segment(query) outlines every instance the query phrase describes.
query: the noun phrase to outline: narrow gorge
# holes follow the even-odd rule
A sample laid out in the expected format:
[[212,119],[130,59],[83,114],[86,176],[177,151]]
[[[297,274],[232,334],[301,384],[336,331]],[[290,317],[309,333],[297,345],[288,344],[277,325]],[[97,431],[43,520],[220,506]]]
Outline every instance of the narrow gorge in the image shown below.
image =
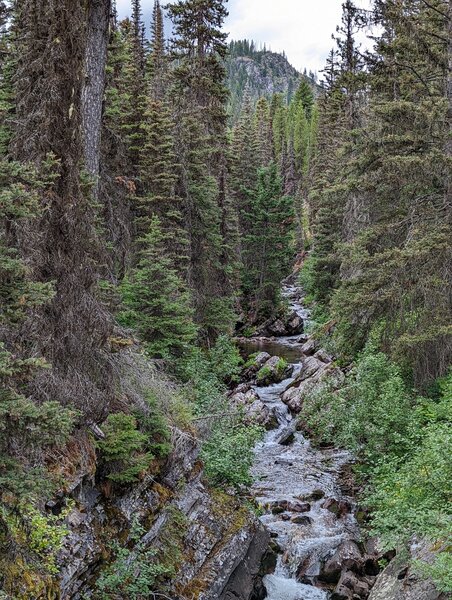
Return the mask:
[[170,0],[0,0],[0,600],[447,600],[452,597],[452,540],[452,0]]

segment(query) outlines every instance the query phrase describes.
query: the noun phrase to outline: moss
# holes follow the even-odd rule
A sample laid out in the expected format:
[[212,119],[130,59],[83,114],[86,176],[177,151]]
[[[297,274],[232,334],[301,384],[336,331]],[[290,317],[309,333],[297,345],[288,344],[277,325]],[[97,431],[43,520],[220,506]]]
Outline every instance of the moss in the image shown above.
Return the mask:
[[170,502],[172,499],[174,495],[173,491],[169,488],[159,483],[155,483],[152,488],[157,494],[159,498],[160,505],[164,505]]
[[281,381],[284,377],[285,372],[289,364],[282,358],[281,357],[273,368],[266,366],[262,367],[258,373],[256,379],[259,384],[269,384],[269,383]]
[[160,548],[157,555],[158,561],[171,573],[176,573],[182,561],[184,554],[184,540],[187,529],[187,519],[180,509],[175,506],[169,506],[166,511],[167,515],[167,520],[159,536]]
[[49,574],[44,574],[29,564],[22,557],[15,557],[14,562],[7,560],[0,560],[0,570],[3,580],[3,590],[15,600],[56,600],[59,598],[58,585]]

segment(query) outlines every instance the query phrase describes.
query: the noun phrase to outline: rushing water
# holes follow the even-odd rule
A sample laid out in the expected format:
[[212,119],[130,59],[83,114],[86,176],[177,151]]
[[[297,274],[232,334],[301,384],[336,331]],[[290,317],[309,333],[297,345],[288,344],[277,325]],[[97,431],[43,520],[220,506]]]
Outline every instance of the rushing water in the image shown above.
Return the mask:
[[[256,447],[253,471],[253,494],[264,513],[261,519],[271,533],[281,550],[275,572],[264,579],[268,600],[327,600],[330,592],[319,588],[317,579],[323,562],[328,559],[345,539],[356,539],[359,533],[355,518],[351,513],[339,519],[330,511],[322,507],[327,498],[343,499],[340,483],[341,473],[350,460],[348,453],[337,450],[316,450],[301,433],[295,431],[295,422],[287,407],[281,400],[281,395],[292,382],[303,361],[299,336],[291,338],[273,338],[270,343],[262,343],[257,347],[274,355],[282,356],[295,366],[292,378],[272,386],[255,388],[261,399],[274,413],[278,421],[278,428],[267,433],[265,439]],[[298,288],[286,286],[283,291],[289,302],[291,310],[295,310],[304,320],[310,316],[302,306]],[[291,443],[283,445],[279,443],[284,434],[293,433]]]

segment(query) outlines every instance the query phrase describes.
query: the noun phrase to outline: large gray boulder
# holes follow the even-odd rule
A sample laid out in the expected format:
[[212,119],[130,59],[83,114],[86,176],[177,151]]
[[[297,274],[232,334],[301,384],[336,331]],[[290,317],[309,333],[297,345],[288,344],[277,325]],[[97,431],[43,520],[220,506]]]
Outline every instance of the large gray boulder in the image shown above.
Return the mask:
[[368,600],[446,600],[452,596],[439,592],[432,581],[419,578],[411,569],[407,569],[406,564],[400,562],[396,557],[377,578],[375,585],[371,592]]
[[271,409],[262,402],[255,390],[250,387],[239,386],[229,398],[229,404],[233,410],[243,410],[245,421],[249,423],[256,423],[263,426],[269,430],[277,427],[277,418]]

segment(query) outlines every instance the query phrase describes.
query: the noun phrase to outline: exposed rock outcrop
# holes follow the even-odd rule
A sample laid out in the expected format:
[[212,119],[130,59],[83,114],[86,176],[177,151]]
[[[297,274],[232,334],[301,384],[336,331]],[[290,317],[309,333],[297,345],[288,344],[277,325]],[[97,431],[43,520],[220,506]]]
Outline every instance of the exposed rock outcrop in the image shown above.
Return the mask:
[[262,402],[257,393],[251,386],[251,384],[242,384],[232,392],[229,398],[230,405],[233,410],[243,410],[245,418],[249,423],[256,423],[263,426],[267,429],[273,429],[277,424],[277,420],[275,414]]
[[[175,599],[197,598],[207,600],[234,598],[248,600],[252,590],[260,585],[260,566],[269,544],[270,536],[257,519],[234,497],[207,488],[202,481],[202,466],[198,459],[198,442],[187,433],[179,432],[174,452],[162,476],[156,481],[149,477],[123,494],[110,494],[108,486],[100,488],[92,479],[91,475],[85,474],[71,494],[76,504],[66,521],[70,532],[59,558],[61,570],[58,583],[61,597],[73,600],[89,597],[93,584],[103,568],[114,558],[109,549],[108,539],[130,540],[130,531],[133,523],[137,518],[147,529],[140,541],[140,552],[148,548],[156,552],[157,557],[166,553],[170,545],[175,575],[171,582],[170,596]],[[242,588],[242,595],[229,595]],[[132,546],[131,561],[135,554]]]
[[[448,600],[452,595],[439,592],[431,580],[422,579],[416,574],[412,568],[408,568],[405,562],[396,557],[377,578],[376,582],[369,596],[368,600]],[[416,548],[412,548],[413,557],[424,560],[428,562],[433,558],[427,547],[421,545]]]

